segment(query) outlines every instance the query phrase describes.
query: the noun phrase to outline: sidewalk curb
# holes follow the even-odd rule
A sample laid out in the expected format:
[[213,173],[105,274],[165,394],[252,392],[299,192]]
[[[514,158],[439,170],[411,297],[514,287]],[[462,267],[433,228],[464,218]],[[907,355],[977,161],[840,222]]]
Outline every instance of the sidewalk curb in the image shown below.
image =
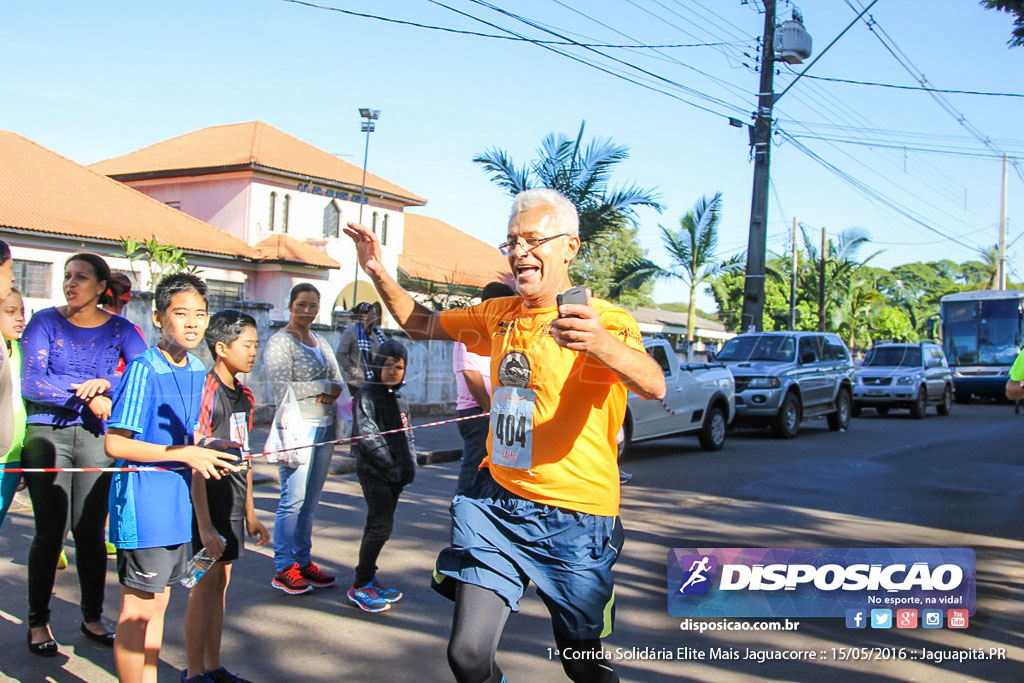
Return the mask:
[[[443,449],[431,451],[417,451],[417,462],[419,466],[456,461],[462,457],[462,449]],[[347,455],[336,455],[333,460],[328,475],[341,475],[354,473],[356,469],[356,459]],[[278,485],[279,481],[275,471],[270,473],[253,471],[253,485]]]

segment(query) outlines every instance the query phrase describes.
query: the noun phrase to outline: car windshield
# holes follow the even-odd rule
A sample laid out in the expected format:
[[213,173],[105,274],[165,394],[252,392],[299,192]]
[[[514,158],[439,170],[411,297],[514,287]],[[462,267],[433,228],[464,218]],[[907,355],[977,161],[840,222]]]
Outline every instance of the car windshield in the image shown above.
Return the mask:
[[920,367],[922,363],[922,355],[920,347],[904,347],[894,346],[892,347],[878,347],[871,350],[865,359],[863,365],[877,367]]
[[716,356],[716,360],[729,361],[755,361],[759,360],[772,361],[793,362],[795,355],[795,346],[793,337],[780,335],[743,335],[735,337],[727,342]]

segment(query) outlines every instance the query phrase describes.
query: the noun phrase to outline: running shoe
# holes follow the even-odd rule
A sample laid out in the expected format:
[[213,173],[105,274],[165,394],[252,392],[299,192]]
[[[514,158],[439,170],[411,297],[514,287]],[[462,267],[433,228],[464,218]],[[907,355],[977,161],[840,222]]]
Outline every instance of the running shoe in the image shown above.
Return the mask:
[[381,612],[389,610],[391,606],[389,602],[378,595],[371,581],[371,583],[361,587],[352,586],[347,593],[348,599],[364,611],[371,612]]
[[395,589],[384,587],[378,580],[375,576],[369,585],[373,587],[379,597],[390,603],[398,602],[403,597],[403,593]]
[[106,553],[109,558],[116,558],[117,552],[116,546],[112,543],[108,541],[105,542]]
[[181,679],[182,683],[211,683],[212,680],[208,673],[197,674],[197,675],[191,677],[187,677],[187,669],[182,669],[181,674]]
[[250,683],[252,682],[228,671],[225,667],[222,666],[217,669],[205,673],[209,680],[215,683]]
[[301,575],[313,588],[324,588],[333,586],[335,582],[336,578],[332,575],[323,572],[312,560],[308,565],[299,569]]
[[278,572],[271,581],[271,586],[292,595],[302,594],[313,590],[313,588],[300,572],[297,561],[281,572]]
[[67,556],[66,551],[62,549],[57,562],[56,566],[58,570],[65,570],[68,566],[68,560]]

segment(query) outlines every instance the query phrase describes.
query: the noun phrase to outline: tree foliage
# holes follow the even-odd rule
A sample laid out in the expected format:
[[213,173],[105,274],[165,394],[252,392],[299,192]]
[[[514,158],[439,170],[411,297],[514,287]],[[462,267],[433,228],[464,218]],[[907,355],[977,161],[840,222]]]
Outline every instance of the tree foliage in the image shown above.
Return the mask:
[[[927,337],[930,319],[937,317],[942,296],[953,292],[994,288],[998,264],[998,252],[994,247],[981,252],[978,258],[957,263],[951,260],[906,263],[887,270],[871,266],[869,262],[881,252],[876,252],[865,258],[859,258],[859,251],[871,243],[863,230],[847,230],[826,244],[826,311],[825,330],[839,333],[851,347],[866,347],[878,339],[915,341]],[[805,232],[797,271],[796,330],[818,330],[818,308],[820,245]],[[788,321],[792,263],[790,258],[776,254],[766,263],[764,330],[788,329]],[[719,307],[718,317],[730,330],[738,332],[744,281],[743,272],[727,273],[713,282],[712,290]],[[1008,282],[1008,289],[1022,288]]]
[[626,226],[615,232],[608,233],[584,245],[574,261],[570,264],[570,277],[573,282],[585,283],[596,296],[610,300],[630,309],[642,306],[653,306],[653,282],[647,282],[631,288],[619,289],[615,287],[617,272],[627,263],[644,258],[645,253],[637,238],[638,228]]
[[652,287],[639,286],[611,293],[611,277],[623,262],[643,257],[644,251],[636,239],[637,209],[645,207],[661,212],[662,208],[656,192],[633,184],[612,187],[611,182],[615,167],[628,158],[628,148],[599,137],[584,143],[585,121],[574,138],[561,133],[552,133],[545,137],[537,151],[537,159],[518,167],[507,151],[495,147],[474,158],[490,175],[490,180],[513,196],[527,189],[548,188],[557,190],[573,202],[579,214],[579,231],[582,248],[570,271],[573,281],[585,283],[597,295],[626,306],[649,304]]
[[980,4],[985,8],[999,10],[1010,14],[1015,15],[1014,26],[1011,37],[1008,41],[1009,47],[1017,47],[1024,46],[1024,0],[981,0]]
[[696,317],[696,297],[699,288],[728,272],[740,269],[743,264],[737,257],[721,263],[716,261],[716,254],[722,197],[720,192],[710,196],[701,197],[695,204],[680,220],[679,229],[674,232],[660,225],[663,244],[669,255],[671,264],[667,269],[645,258],[626,263],[616,275],[615,291],[627,287],[635,287],[657,280],[678,280],[683,282],[689,289],[687,339],[693,342],[696,325],[689,322]]

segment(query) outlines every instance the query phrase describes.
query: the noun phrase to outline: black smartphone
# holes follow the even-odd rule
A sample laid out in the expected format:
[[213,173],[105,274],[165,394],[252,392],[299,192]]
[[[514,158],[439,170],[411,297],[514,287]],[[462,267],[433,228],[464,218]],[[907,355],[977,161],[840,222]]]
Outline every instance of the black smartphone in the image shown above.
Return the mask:
[[[559,307],[565,304],[573,304],[586,305],[587,301],[587,288],[583,285],[578,285],[562,292],[557,295],[557,304]],[[570,317],[577,318],[580,316],[572,315],[558,317]]]

